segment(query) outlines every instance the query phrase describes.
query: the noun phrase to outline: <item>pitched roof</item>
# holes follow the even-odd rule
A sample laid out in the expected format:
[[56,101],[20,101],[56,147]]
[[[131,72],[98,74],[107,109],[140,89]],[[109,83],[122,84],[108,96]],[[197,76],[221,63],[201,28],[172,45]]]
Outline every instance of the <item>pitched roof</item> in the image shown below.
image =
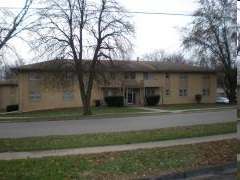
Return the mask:
[[[115,60],[111,61],[101,60],[102,61],[98,61],[98,65],[97,66],[98,70],[103,71],[114,71],[112,72],[120,71],[124,71],[145,72],[203,72],[201,73],[208,72],[216,72],[215,70],[191,65],[187,64],[181,64],[169,62],[155,61],[137,61]],[[65,68],[70,69],[73,62],[73,60],[51,60],[49,61],[48,61],[32,64],[21,66],[15,69],[19,71],[41,70],[59,70],[65,67]],[[82,61],[86,67],[90,67],[86,66],[92,61],[86,60]]]

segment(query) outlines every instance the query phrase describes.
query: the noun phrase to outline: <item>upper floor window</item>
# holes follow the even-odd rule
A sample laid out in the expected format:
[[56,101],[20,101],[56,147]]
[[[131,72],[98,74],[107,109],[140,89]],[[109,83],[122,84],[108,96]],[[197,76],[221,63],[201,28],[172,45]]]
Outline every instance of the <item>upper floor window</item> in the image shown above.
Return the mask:
[[70,72],[67,72],[63,74],[63,80],[73,80],[74,78],[74,73]]
[[149,72],[144,72],[144,80],[150,80],[154,79],[154,74]]
[[35,72],[29,72],[29,80],[40,80],[40,74]]
[[208,74],[206,74],[201,77],[205,80],[209,80],[210,79],[210,75]]
[[135,72],[124,72],[124,79],[135,79]]
[[183,73],[179,75],[179,79],[182,80],[186,80],[187,78],[187,74],[185,73]]
[[115,80],[116,78],[116,74],[113,72],[109,72],[109,79],[111,80]]

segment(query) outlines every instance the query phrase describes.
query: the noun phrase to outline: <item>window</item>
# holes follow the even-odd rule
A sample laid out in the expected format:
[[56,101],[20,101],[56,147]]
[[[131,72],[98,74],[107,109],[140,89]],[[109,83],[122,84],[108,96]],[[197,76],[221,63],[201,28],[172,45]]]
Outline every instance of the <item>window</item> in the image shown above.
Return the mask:
[[64,90],[62,93],[62,100],[66,101],[70,101],[73,100],[74,95],[73,91],[68,90]]
[[210,75],[208,74],[205,75],[204,74],[202,78],[205,80],[209,80],[210,79]]
[[30,72],[29,75],[29,80],[40,80],[40,75],[38,73],[34,72]]
[[73,80],[74,78],[74,73],[70,72],[67,72],[63,74],[63,80]]
[[150,80],[154,79],[154,74],[153,73],[145,72],[144,75],[144,80]]
[[210,96],[210,89],[208,88],[203,88],[202,94],[204,95],[202,96]]
[[135,79],[135,72],[125,72],[124,75],[124,79]]
[[179,75],[179,79],[182,80],[186,80],[187,78],[187,74],[185,73],[183,73]]
[[170,89],[166,89],[165,94],[166,96],[170,96]]
[[187,89],[179,89],[179,96],[187,96]]
[[165,79],[166,78],[170,78],[170,73],[166,73]]
[[116,74],[114,72],[110,72],[109,75],[109,79],[114,80],[116,79]]
[[29,93],[29,100],[33,101],[37,101],[41,99],[41,95],[39,91],[35,90],[31,90]]
[[145,95],[146,97],[154,95],[154,89],[152,88],[146,88],[145,93]]

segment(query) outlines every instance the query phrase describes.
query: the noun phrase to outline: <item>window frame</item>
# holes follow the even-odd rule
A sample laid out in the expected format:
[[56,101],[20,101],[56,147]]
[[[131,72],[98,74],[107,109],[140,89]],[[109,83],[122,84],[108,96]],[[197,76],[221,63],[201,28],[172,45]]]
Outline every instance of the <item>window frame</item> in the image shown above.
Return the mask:
[[41,100],[41,92],[37,90],[30,90],[28,95],[29,101],[37,101]]
[[131,71],[127,71],[129,72],[124,72],[124,79],[127,80],[131,80],[136,78],[136,73]]
[[[62,101],[73,101],[74,97],[74,91],[72,90],[63,90],[62,93]],[[64,94],[67,93],[69,94]]]
[[32,81],[35,80],[41,80],[41,77],[39,73],[35,72],[29,72],[28,75],[28,79]]

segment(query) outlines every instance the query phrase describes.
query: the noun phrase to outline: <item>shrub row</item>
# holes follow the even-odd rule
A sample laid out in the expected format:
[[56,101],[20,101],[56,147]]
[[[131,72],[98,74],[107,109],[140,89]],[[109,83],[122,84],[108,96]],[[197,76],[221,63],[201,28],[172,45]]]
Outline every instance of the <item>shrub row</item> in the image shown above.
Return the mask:
[[108,96],[104,98],[104,99],[108,106],[113,107],[123,107],[124,105],[124,97],[122,96]]
[[159,103],[160,97],[160,95],[153,95],[151,96],[147,96],[146,98],[146,102],[148,106],[155,106]]
[[19,109],[19,105],[17,104],[13,104],[15,105],[8,105],[6,108],[6,112],[18,111]]

